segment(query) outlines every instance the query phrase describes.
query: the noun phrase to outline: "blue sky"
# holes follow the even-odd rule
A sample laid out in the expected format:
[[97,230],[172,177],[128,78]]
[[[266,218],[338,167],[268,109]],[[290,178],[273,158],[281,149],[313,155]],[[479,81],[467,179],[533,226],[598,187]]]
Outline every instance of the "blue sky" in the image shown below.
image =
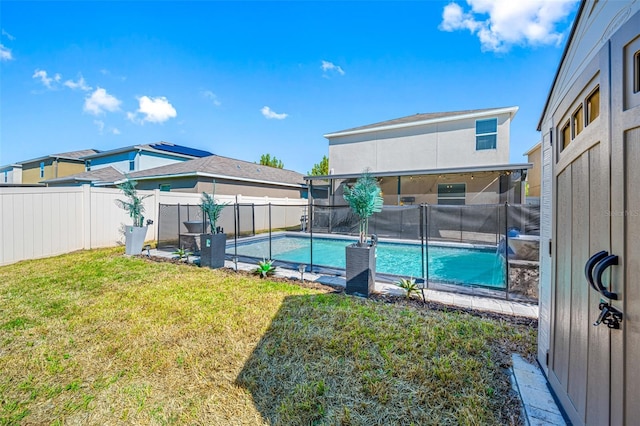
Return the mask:
[[522,154],[539,140],[536,128],[578,5],[577,0],[475,0],[386,2],[375,1],[275,2],[122,2],[16,2],[0,1],[0,165],[49,154],[88,148],[107,150],[134,144],[169,141],[248,161],[258,161],[261,154],[269,153],[284,161],[285,168],[307,173],[329,150],[323,134],[413,114],[510,106],[521,107],[511,127],[511,162],[525,162]]

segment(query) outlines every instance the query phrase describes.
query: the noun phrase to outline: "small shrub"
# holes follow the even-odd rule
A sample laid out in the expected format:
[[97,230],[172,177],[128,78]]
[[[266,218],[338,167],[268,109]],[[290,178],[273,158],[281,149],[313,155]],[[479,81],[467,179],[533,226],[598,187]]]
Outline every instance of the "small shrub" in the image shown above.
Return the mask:
[[411,278],[409,279],[403,278],[394,284],[405,290],[407,299],[410,299],[414,293],[417,295],[420,293],[420,286],[416,283],[415,279]]
[[276,269],[277,268],[271,264],[273,264],[273,260],[263,260],[258,263],[258,267],[254,270],[254,275],[258,275],[262,278],[265,278],[274,274]]
[[189,251],[184,249],[185,248],[180,248],[171,253],[174,255],[174,259],[180,260],[185,259],[187,263],[189,260],[189,256],[193,254]]

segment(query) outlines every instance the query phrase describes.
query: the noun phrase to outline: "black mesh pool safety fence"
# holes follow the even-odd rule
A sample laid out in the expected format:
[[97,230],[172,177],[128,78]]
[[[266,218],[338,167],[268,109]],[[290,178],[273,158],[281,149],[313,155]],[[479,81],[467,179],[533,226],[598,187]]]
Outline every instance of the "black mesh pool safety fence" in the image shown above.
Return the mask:
[[[502,204],[453,206],[424,204],[405,206],[384,206],[381,212],[373,214],[369,220],[368,235],[375,234],[379,240],[377,278],[393,282],[401,277],[414,278],[429,288],[533,301],[537,300],[540,206]],[[339,275],[344,275],[344,247],[357,239],[360,219],[346,206],[258,204],[231,204],[224,208],[217,224],[227,235],[227,259],[255,263],[264,259],[274,260],[278,266]],[[199,250],[199,234],[210,230],[198,205],[159,205],[158,248],[163,249],[185,248],[197,254]]]

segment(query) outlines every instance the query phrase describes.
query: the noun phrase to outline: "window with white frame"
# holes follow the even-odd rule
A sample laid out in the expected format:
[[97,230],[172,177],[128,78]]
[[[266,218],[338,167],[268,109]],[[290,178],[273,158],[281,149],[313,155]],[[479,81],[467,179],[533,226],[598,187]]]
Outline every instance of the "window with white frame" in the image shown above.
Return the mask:
[[493,119],[480,120],[476,120],[476,150],[481,150],[496,149],[497,145],[497,118],[491,118]]

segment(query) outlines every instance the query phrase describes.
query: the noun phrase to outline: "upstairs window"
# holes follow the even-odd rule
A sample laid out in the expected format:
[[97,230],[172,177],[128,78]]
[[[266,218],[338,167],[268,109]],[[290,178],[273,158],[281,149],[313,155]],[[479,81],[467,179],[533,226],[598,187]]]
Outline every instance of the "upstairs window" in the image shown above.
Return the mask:
[[135,171],[135,160],[136,154],[134,153],[130,153],[129,156],[129,171]]
[[8,171],[4,171],[4,183],[7,183],[8,181]]
[[86,165],[86,172],[91,171],[91,160],[86,160],[85,167]]
[[481,150],[496,149],[497,143],[497,117],[492,119],[482,120],[476,120],[476,150]]
[[636,93],[640,92],[640,51],[637,51],[634,56],[634,93]]
[[599,115],[599,103],[600,99],[599,94],[599,86],[589,95],[586,101],[586,108],[587,106],[586,115],[586,125],[588,125],[594,121]]
[[562,142],[562,149],[565,149],[571,142],[571,138],[570,123],[568,120],[563,127],[561,131],[562,139],[561,144]]
[[45,163],[43,162],[41,162],[40,165],[40,178],[44,178]]
[[171,184],[159,184],[159,190],[162,192],[170,192],[171,190]]
[[573,133],[572,134],[574,139],[583,129],[584,127],[583,112],[583,108],[581,104],[573,114],[572,117],[573,129]]

